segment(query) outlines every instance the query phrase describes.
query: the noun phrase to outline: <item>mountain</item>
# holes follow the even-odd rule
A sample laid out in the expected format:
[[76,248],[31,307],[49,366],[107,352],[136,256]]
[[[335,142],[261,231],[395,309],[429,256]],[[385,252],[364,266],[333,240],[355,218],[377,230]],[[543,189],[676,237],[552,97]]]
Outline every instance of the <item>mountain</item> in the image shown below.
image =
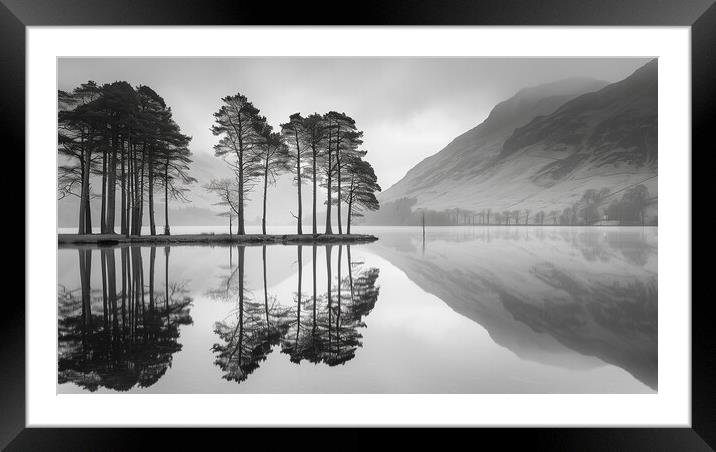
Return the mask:
[[644,181],[651,194],[656,195],[657,149],[657,61],[653,60],[622,81],[610,84],[590,79],[569,79],[521,90],[513,97],[497,105],[483,123],[456,138],[441,151],[417,164],[402,179],[379,196],[382,207],[407,199],[412,200],[412,208],[425,208],[437,211],[456,208],[477,211],[488,208],[497,211],[508,209],[561,210],[579,200],[587,188],[608,188],[613,192]]

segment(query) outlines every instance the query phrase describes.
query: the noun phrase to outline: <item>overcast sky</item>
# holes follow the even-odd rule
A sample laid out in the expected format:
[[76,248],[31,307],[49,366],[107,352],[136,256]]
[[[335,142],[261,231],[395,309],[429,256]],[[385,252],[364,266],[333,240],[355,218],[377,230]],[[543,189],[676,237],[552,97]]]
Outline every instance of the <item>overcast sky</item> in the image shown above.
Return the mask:
[[193,137],[191,148],[194,153],[213,155],[212,147],[217,140],[210,132],[212,114],[220,107],[220,97],[239,92],[247,96],[275,128],[295,111],[304,114],[333,110],[345,112],[355,119],[359,128],[365,132],[365,148],[383,187],[387,188],[401,178],[407,170],[426,157],[437,152],[454,138],[482,121],[496,103],[509,97],[521,88],[575,76],[586,76],[609,81],[621,80],[647,61],[639,59],[523,59],[436,58],[108,58],[59,59],[59,89],[70,89],[90,79],[100,83],[125,80],[134,85],[147,84],[164,97],[183,131]]
[[574,59],[570,58],[519,59],[515,58],[278,58],[200,58],[62,58],[58,60],[58,89],[69,90],[86,81],[93,80],[99,84],[123,80],[135,85],[148,85],[166,100],[183,132],[193,137],[190,148],[195,155],[195,166],[198,176],[215,174],[223,163],[213,157],[213,146],[217,140],[210,131],[214,112],[219,109],[221,97],[239,92],[247,96],[275,128],[293,113],[308,114],[333,110],[350,114],[364,133],[364,148],[384,190],[396,182],[412,167],[426,157],[439,151],[454,138],[483,121],[495,104],[512,96],[520,89],[571,77],[590,77],[611,82],[621,80],[645,63],[647,59],[605,58]]

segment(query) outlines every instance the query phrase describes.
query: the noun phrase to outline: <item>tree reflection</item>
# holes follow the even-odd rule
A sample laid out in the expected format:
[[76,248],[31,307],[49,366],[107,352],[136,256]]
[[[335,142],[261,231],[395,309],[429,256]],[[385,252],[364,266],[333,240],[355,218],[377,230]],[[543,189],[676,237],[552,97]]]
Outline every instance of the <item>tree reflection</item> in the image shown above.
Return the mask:
[[[379,273],[378,268],[370,268],[363,270],[361,269],[363,262],[353,262],[351,258],[351,251],[350,246],[347,246],[347,257],[349,265],[349,274],[346,280],[342,283],[348,287],[350,295],[350,302],[347,307],[349,318],[359,322],[372,311],[377,301],[379,293],[379,288],[376,284]],[[355,279],[353,277],[353,268],[356,267],[358,272]]]
[[295,319],[292,323],[282,343],[282,352],[289,354],[291,362],[300,363],[303,358],[314,363],[320,362],[320,337],[318,333],[319,323],[319,307],[324,303],[317,296],[317,246],[312,246],[312,295],[310,299],[303,296],[301,289],[303,266],[300,254],[301,247],[299,245],[298,276],[298,290],[294,296],[295,310]]
[[262,246],[263,280],[262,295],[257,298],[255,293],[246,287],[245,271],[246,267],[245,247],[238,247],[238,266],[222,279],[218,287],[208,293],[215,299],[236,304],[226,320],[215,323],[214,333],[221,339],[212,347],[215,357],[215,363],[222,371],[225,379],[241,383],[265,361],[276,345],[281,344],[281,351],[289,356],[290,361],[297,363],[305,361],[333,366],[344,363],[353,358],[362,338],[359,329],[366,326],[362,320],[371,310],[377,301],[379,289],[376,285],[378,268],[362,269],[362,263],[351,262],[350,247],[346,248],[348,271],[344,276],[343,246],[338,246],[336,267],[338,272],[334,277],[334,246],[325,246],[325,291],[319,293],[318,283],[319,277],[318,246],[312,246],[311,277],[310,294],[305,293],[303,285],[303,245],[296,247],[297,270],[296,289],[290,303],[282,304],[268,291],[266,246]]
[[242,382],[254,371],[280,341],[288,328],[289,310],[278,305],[275,298],[268,295],[266,272],[266,247],[262,247],[264,298],[263,302],[256,301],[251,292],[245,286],[245,247],[238,246],[238,267],[228,277],[220,290],[211,292],[215,298],[236,302],[236,306],[229,316],[229,320],[216,322],[214,330],[221,341],[214,344],[212,349],[216,356],[215,363],[223,372],[223,378],[231,381]]
[[164,291],[155,291],[155,270],[156,248],[150,248],[148,285],[145,285],[143,259],[140,247],[121,248],[121,290],[117,291],[116,248],[103,248],[99,250],[101,278],[101,289],[91,289],[93,250],[85,248],[78,249],[79,261],[80,287],[71,291],[60,285],[58,301],[58,343],[58,380],[60,384],[72,382],[85,389],[94,391],[101,387],[125,392],[134,387],[148,387],[157,382],[171,365],[173,354],[182,349],[178,342],[179,326],[193,323],[189,311],[192,301],[182,283],[169,283],[169,249],[165,248],[165,280]]
[[282,352],[288,354],[292,362],[299,363],[304,360],[314,363],[321,362],[330,366],[343,364],[353,358],[357,349],[362,345],[359,328],[365,327],[362,318],[370,312],[376,303],[379,290],[376,284],[379,269],[373,268],[359,271],[354,281],[353,274],[354,264],[351,259],[350,246],[346,247],[348,273],[344,278],[342,272],[342,263],[343,245],[338,246],[337,278],[334,280],[332,273],[332,246],[328,245],[325,247],[326,263],[326,292],[318,296],[316,286],[317,258],[317,247],[313,247],[312,277],[313,285],[313,295],[308,299],[302,297],[299,290],[296,295],[296,319],[292,324],[282,344]]

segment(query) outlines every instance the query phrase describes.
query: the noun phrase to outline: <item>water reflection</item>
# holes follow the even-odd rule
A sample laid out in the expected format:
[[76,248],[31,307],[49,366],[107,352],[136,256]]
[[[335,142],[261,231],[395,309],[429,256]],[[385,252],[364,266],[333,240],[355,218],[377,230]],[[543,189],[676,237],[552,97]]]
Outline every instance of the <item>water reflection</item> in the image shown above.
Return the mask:
[[279,342],[287,327],[288,310],[277,306],[273,298],[269,301],[266,283],[266,248],[264,245],[263,251],[264,301],[257,301],[245,285],[245,247],[238,247],[238,266],[222,283],[219,290],[212,292],[216,298],[235,303],[235,307],[229,320],[216,322],[214,332],[218,335],[220,342],[214,344],[212,350],[216,355],[215,364],[222,370],[224,379],[239,382],[244,381],[259,365]]
[[[103,387],[120,391],[126,391],[136,386],[147,387],[157,382],[171,365],[173,355],[180,350],[178,326],[192,323],[189,311],[192,301],[182,283],[171,283],[168,272],[170,249],[164,247],[164,288],[158,289],[155,285],[156,248],[149,249],[149,270],[145,271],[141,248],[108,248],[97,250],[82,248],[78,250],[80,288],[70,289],[60,285],[58,300],[58,383],[71,382],[90,391]],[[100,258],[100,288],[92,288],[93,256]],[[120,255],[120,281],[118,286],[116,266],[117,250]]]
[[[282,353],[288,354],[292,362],[299,363],[304,360],[313,363],[322,363],[332,366],[345,363],[354,357],[362,338],[359,329],[365,326],[362,320],[370,311],[377,301],[379,289],[376,284],[379,270],[375,268],[360,270],[354,283],[352,267],[361,265],[351,261],[350,246],[325,246],[325,270],[317,268],[317,246],[312,246],[312,296],[307,295],[302,291],[303,275],[303,246],[296,247],[297,259],[297,287],[291,304],[286,305],[269,294],[267,280],[267,259],[266,246],[262,246],[262,264],[263,288],[261,299],[257,300],[255,294],[245,287],[245,247],[238,246],[238,266],[209,294],[215,299],[235,303],[235,307],[227,320],[216,322],[214,331],[220,341],[211,347],[216,356],[215,364],[221,369],[225,379],[238,382],[243,382],[280,343]],[[326,281],[325,292],[318,294],[317,271],[325,271]],[[337,254],[337,277],[333,277],[333,254]],[[348,274],[344,276],[344,247]]]
[[658,279],[656,269],[657,249],[655,228],[498,228],[433,228],[423,240],[418,234],[384,233],[375,247],[377,252],[406,273],[413,282],[426,291],[437,296],[455,311],[482,325],[494,341],[525,359],[567,367],[581,366],[568,356],[576,353],[619,366],[653,389],[658,387],[657,322]]
[[481,227],[427,228],[424,238],[420,228],[389,228],[375,231],[380,240],[369,245],[295,246],[179,246],[171,248],[138,247],[61,249],[59,259],[59,392],[114,391],[181,393],[341,393],[567,393],[654,392],[658,389],[657,319],[657,228]]
[[[316,259],[317,249],[313,246],[312,273],[312,297],[302,296],[300,283],[302,270],[300,260],[301,247],[299,245],[299,284],[295,301],[295,318],[291,324],[289,331],[282,342],[282,352],[288,354],[292,362],[299,363],[303,360],[314,363],[322,362],[330,366],[342,364],[354,357],[357,348],[362,346],[360,329],[366,325],[361,320],[371,312],[378,298],[379,289],[376,283],[380,271],[376,268],[360,269],[361,263],[352,261],[350,246],[346,246],[347,276],[343,276],[342,266],[343,246],[338,247],[337,279],[332,278],[332,246],[325,246],[327,284],[325,292],[317,296],[316,277]],[[354,281],[354,267],[359,269]]]

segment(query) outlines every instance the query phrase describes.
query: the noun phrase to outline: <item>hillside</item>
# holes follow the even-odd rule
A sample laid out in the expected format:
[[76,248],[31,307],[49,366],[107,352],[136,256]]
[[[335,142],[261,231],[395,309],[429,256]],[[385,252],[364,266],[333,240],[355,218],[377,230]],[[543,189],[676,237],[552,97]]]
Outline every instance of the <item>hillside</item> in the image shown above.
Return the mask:
[[652,197],[656,195],[657,153],[657,61],[653,60],[622,81],[610,84],[589,79],[570,79],[521,90],[513,97],[497,105],[484,122],[455,139],[441,151],[417,164],[398,182],[379,196],[383,212],[367,219],[372,223],[388,223],[391,204],[406,199],[412,201],[412,209],[423,208],[439,211],[455,208],[477,212],[483,209],[548,211],[565,209],[580,199],[585,190],[607,188],[613,192],[643,182]]

